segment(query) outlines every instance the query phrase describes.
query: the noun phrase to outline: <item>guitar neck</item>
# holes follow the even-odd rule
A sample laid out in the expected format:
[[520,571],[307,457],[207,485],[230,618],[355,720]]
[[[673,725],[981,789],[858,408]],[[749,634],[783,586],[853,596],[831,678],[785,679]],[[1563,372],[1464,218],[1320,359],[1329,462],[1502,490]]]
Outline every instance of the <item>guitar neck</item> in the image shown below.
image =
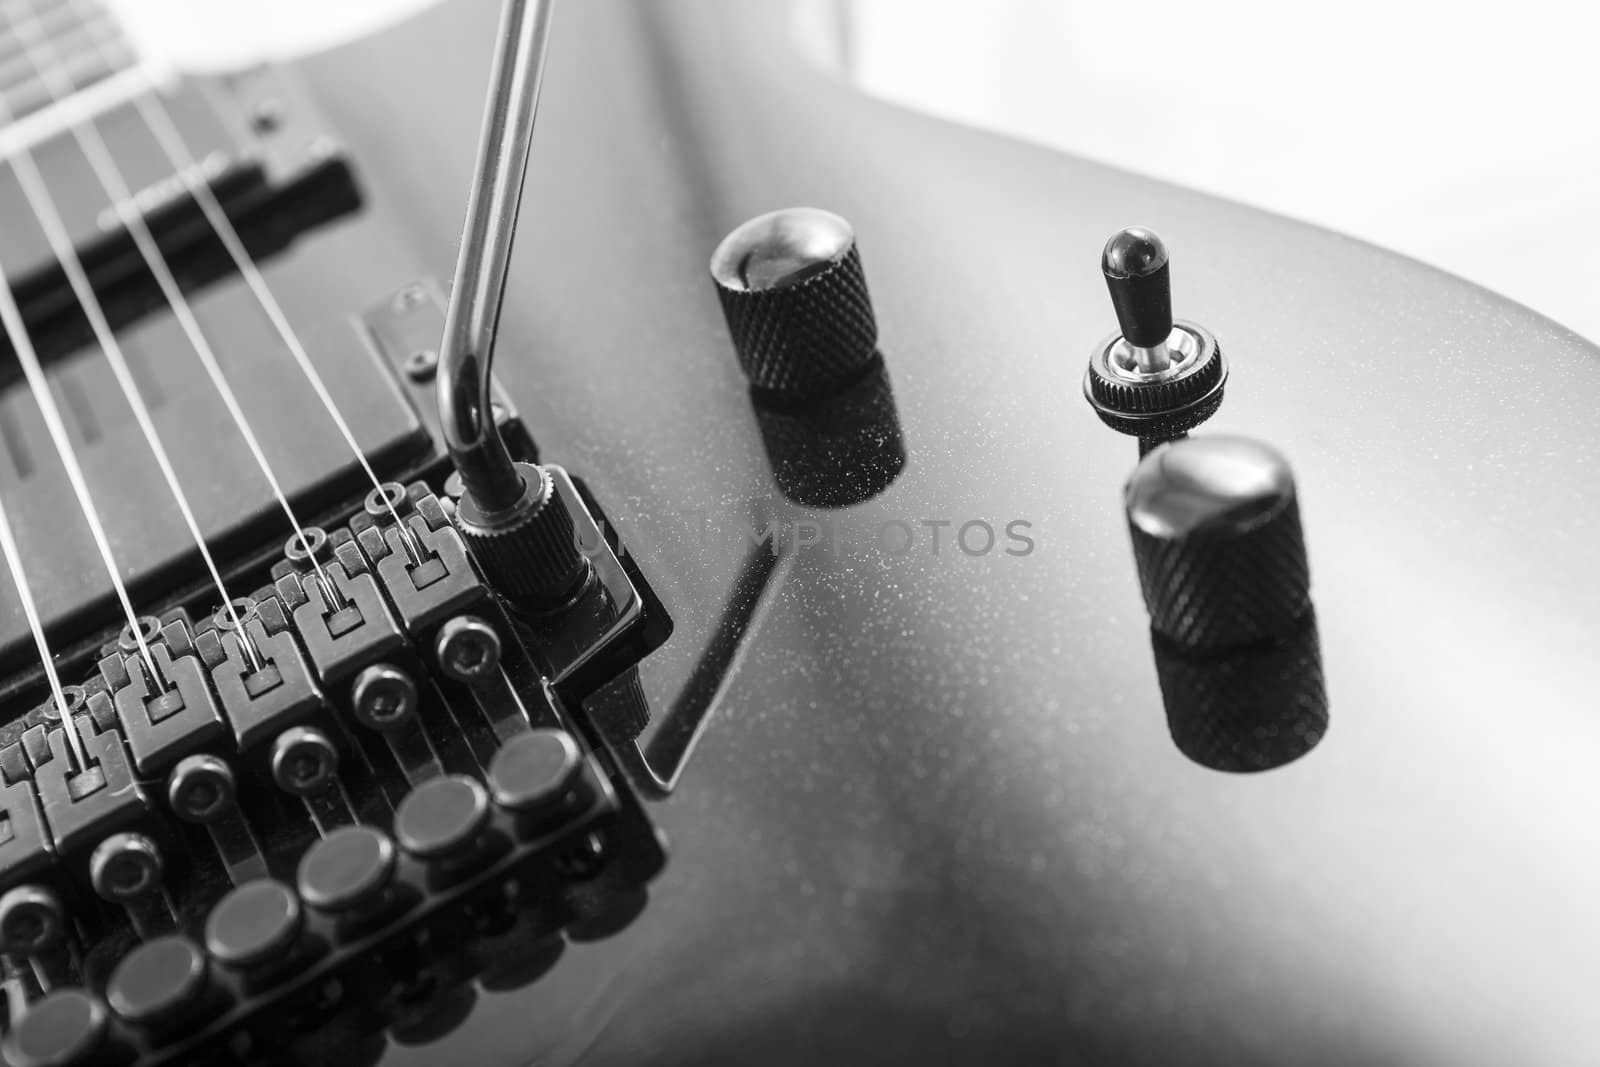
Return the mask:
[[118,15],[101,0],[0,0],[0,127],[0,156],[47,139],[64,130],[73,120],[102,111],[123,100],[143,81],[145,58]]

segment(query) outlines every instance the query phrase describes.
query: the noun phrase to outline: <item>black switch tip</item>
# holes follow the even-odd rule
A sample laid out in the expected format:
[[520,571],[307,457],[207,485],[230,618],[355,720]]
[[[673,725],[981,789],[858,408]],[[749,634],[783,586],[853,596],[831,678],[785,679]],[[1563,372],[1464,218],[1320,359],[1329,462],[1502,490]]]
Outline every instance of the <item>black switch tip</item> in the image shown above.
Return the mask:
[[1173,329],[1173,321],[1168,254],[1166,246],[1157,235],[1144,227],[1130,227],[1117,233],[1107,243],[1102,254],[1102,268],[1123,336],[1132,345],[1139,348],[1153,348],[1167,341]]

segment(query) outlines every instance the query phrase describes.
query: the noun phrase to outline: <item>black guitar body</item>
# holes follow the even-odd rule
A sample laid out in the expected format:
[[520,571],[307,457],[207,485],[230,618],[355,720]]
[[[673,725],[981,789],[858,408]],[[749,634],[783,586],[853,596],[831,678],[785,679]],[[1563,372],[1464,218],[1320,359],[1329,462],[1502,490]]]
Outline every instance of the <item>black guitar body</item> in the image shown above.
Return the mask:
[[[797,45],[804,9],[734,0],[573,0],[559,9],[494,372],[539,455],[577,478],[650,597],[658,629],[638,646],[638,671],[590,688],[585,714],[650,720],[637,743],[606,741],[665,842],[666,866],[608,929],[574,934],[548,974],[388,1044],[384,1064],[1543,1064],[1592,1062],[1600,1053],[1590,980],[1597,960],[1594,780],[1598,496],[1590,490],[1600,378],[1594,347],[1530,311],[1441,272],[1351,239],[1108,167],[919,116],[862,96]],[[1140,451],[1083,402],[1087,355],[1115,325],[1094,260],[1107,235],[1135,221],[1159,229],[1175,251],[1177,312],[1214,332],[1230,362],[1226,401],[1202,430],[1270,441],[1294,466],[1313,576],[1316,622],[1259,682],[1199,675],[1153,646],[1120,498]],[[373,37],[271,75],[302,88],[285,110],[336,139],[360,202],[269,258],[267,274],[311,336],[340,334],[422,284],[425,319],[351,355],[393,365],[371,387],[423,414],[391,426],[375,407],[370,433],[393,447],[393,469],[439,469],[431,386],[405,375],[411,352],[432,342],[460,230],[498,5],[452,0]],[[841,415],[764,409],[736,363],[706,262],[723,234],[754,214],[801,203],[837,212],[854,224],[878,316],[882,362]],[[1233,722],[1203,695],[1237,684],[1284,687],[1281,715]],[[364,370],[337,388],[359,408]],[[247,110],[250,78],[224,81]]]

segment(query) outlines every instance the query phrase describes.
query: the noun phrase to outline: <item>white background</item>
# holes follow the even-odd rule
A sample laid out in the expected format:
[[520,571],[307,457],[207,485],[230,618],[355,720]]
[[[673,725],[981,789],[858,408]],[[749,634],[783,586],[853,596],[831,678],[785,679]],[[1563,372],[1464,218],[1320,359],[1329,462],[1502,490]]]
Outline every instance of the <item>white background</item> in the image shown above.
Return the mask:
[[1490,4],[1468,0],[1356,0],[1311,4],[1280,0],[841,0],[854,37],[853,65],[857,79],[883,95],[1325,225],[1415,256],[1511,296],[1594,339],[1600,339],[1600,89],[1597,79],[1600,4],[1548,0]]
[[[1492,6],[1467,0],[1352,0],[1316,5],[1266,0],[800,0],[803,12],[849,34],[847,74],[872,92],[930,111],[1022,136],[1333,227],[1423,259],[1520,300],[1594,339],[1600,336],[1592,247],[1600,240],[1600,212],[1594,194],[1600,169],[1600,91],[1593,85],[1600,7],[1569,0],[1530,0]],[[132,18],[187,63],[214,66],[319,47],[425,5],[430,0],[118,0]]]

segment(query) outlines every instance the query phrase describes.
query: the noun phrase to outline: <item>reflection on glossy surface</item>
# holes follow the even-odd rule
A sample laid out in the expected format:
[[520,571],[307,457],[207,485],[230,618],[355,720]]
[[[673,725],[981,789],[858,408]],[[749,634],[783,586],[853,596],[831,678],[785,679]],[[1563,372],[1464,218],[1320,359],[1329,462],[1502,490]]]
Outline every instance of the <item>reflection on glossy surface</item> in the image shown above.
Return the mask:
[[[436,987],[419,1001],[404,1020],[390,1028],[390,1035],[399,1045],[424,1046],[436,1042],[462,1025],[472,1014],[478,998],[476,989],[470,983]],[[424,976],[423,982],[432,982],[432,976]]]
[[794,557],[777,554],[776,547],[764,541],[754,544],[746,555],[732,592],[692,674],[648,737],[638,737],[651,718],[650,708],[635,667],[584,702],[586,712],[612,736],[613,745],[634,786],[650,799],[663,799],[672,793],[738,665],[738,659],[758,626],[760,613],[780,588]]
[[1199,765],[1220,771],[1243,772],[1273,769],[1302,757],[1320,742],[1329,726],[1329,710],[1315,618],[1309,616],[1303,629],[1287,640],[1250,649],[1201,657],[1189,656],[1154,631],[1151,643],[1171,737],[1181,752]]
[[825,400],[798,408],[776,405],[752,391],[752,404],[776,485],[788,500],[806,507],[837,508],[861,503],[885,491],[905,466],[907,454],[888,372],[881,354],[861,379]]
[[[1600,848],[1593,820],[1552,818],[1599,804],[1592,669],[1600,572],[1591,562],[1600,495],[1573,491],[1570,471],[1599,463],[1600,355],[1520,307],[1378,249],[1225,202],[866,102],[786,53],[784,3],[596,0],[563,6],[541,120],[549,164],[533,167],[497,367],[550,458],[580,472],[674,618],[674,635],[640,665],[641,687],[658,710],[684,689],[738,582],[743,560],[651,518],[698,509],[764,523],[774,480],[704,261],[729,227],[774,203],[821,203],[851,219],[871,257],[873,292],[911,461],[884,491],[839,518],[914,524],[917,549],[895,557],[801,554],[768,605],[672,798],[650,810],[673,846],[645,913],[612,941],[570,947],[558,970],[524,991],[481,998],[475,1018],[434,1047],[391,1051],[396,1064],[777,1065],[975,1063],[1536,1065],[1600,1061],[1600,1027],[1588,981],[1600,951],[1590,892]],[[1184,309],[1223,337],[1235,374],[1216,427],[1263,437],[1294,459],[1316,566],[1318,631],[1340,722],[1312,756],[1263,775],[1218,775],[1178,755],[1155,704],[1157,679],[1118,495],[1134,451],[1079,400],[1084,353],[1109,324],[1094,255],[1109,232],[1137,217],[1182,249]],[[444,271],[453,259],[473,137],[451,125],[481,108],[482,71],[452,78],[445,57],[483,54],[495,12],[469,1],[404,28],[366,52],[321,58],[314,72],[373,194]],[[976,557],[931,550],[925,520],[1031,520],[1037,551]],[[1506,379],[1508,359],[1547,373]]]

